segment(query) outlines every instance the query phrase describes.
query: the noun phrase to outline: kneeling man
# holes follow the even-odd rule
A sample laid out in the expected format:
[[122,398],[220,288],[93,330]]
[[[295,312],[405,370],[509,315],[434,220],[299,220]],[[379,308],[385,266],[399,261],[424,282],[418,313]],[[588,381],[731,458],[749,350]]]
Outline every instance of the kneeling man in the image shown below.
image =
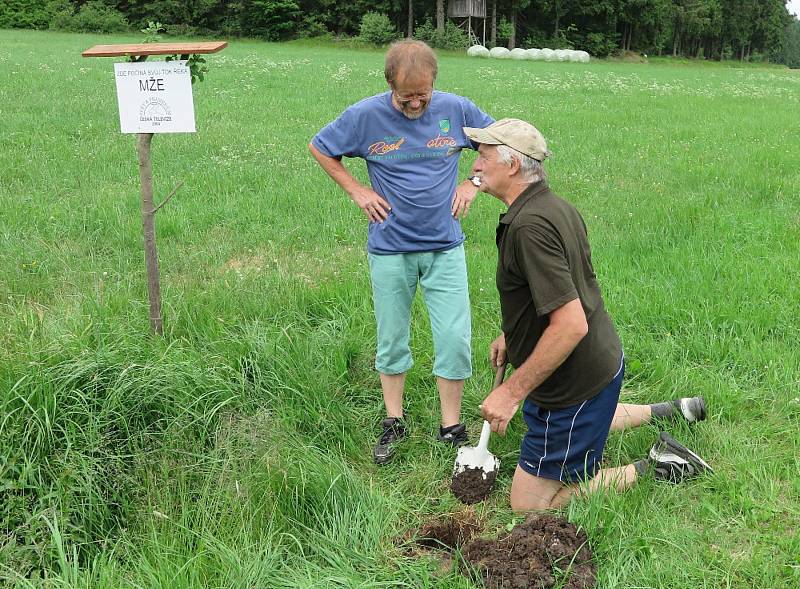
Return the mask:
[[548,153],[545,140],[535,127],[518,119],[503,119],[483,129],[465,127],[465,134],[479,145],[479,155],[473,167],[474,183],[509,206],[497,228],[498,263],[496,277],[502,311],[502,333],[490,346],[490,360],[499,367],[508,360],[516,369],[509,379],[485,398],[481,407],[483,416],[502,436],[521,403],[528,429],[522,441],[520,457],[511,489],[511,504],[514,511],[557,508],[567,503],[574,494],[611,486],[621,490],[633,485],[639,476],[651,471],[656,478],[679,482],[712,469],[705,461],[663,431],[646,458],[623,467],[601,468],[601,460],[609,430],[640,425],[654,419],[684,419],[692,423],[705,419],[705,402],[698,396],[649,405],[618,404],[624,371],[624,359],[620,339],[604,305],[592,263],[585,223],[576,208],[549,190],[542,163]]

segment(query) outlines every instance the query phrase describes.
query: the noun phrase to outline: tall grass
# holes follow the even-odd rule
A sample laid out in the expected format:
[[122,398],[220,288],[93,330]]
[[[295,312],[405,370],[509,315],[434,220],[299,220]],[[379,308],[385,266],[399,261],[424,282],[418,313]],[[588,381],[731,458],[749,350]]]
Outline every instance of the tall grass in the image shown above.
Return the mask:
[[[96,43],[139,41],[133,38],[0,31],[0,568],[0,583],[22,587],[474,587],[468,578],[408,549],[405,543],[422,519],[462,510],[446,488],[454,454],[434,441],[438,418],[429,327],[421,304],[415,303],[412,332],[415,366],[408,375],[407,411],[412,435],[394,463],[380,470],[370,460],[383,405],[373,364],[374,328],[364,248],[365,220],[306,154],[309,137],[348,105],[383,88],[381,53],[238,41],[211,58],[207,81],[194,87],[198,134],[155,137],[152,147],[156,193],[165,196],[180,179],[185,185],[157,217],[166,333],[162,340],[148,336],[134,138],[119,134],[111,60],[83,60],[78,53]],[[449,53],[441,58],[438,88],[467,95],[494,116],[529,119],[543,131],[555,156],[547,165],[554,190],[576,203],[586,219],[606,302],[622,336],[629,363],[623,399],[642,403],[699,393],[709,401],[710,420],[691,429],[677,424],[673,432],[715,466],[716,475],[675,488],[644,479],[634,490],[576,501],[563,513],[588,531],[598,562],[600,587],[708,587],[789,588],[800,583],[800,525],[798,299],[800,144],[796,131],[800,78],[788,70],[604,63],[564,64],[473,60]],[[477,407],[492,381],[484,355],[500,324],[494,283],[494,227],[501,205],[481,195],[465,222],[473,315],[475,377],[466,384],[464,414],[474,436],[479,426]],[[506,498],[523,427],[515,420],[506,439],[493,437],[492,448],[503,461],[495,495],[476,509],[490,534],[513,522]],[[607,460],[619,465],[643,457],[658,431],[647,427],[610,438]],[[347,163],[364,180],[363,164]]]

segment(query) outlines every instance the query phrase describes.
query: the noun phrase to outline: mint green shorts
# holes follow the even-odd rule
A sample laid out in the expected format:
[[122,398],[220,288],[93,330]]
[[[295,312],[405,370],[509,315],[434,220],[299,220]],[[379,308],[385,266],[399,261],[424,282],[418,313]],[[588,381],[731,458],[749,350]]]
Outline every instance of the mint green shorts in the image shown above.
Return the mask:
[[376,369],[383,374],[392,375],[406,373],[413,364],[409,343],[411,308],[418,284],[421,286],[432,329],[435,356],[433,375],[452,380],[462,380],[471,376],[471,321],[464,246],[460,245],[448,251],[393,254],[389,255],[369,254],[374,307],[377,324],[377,340]]

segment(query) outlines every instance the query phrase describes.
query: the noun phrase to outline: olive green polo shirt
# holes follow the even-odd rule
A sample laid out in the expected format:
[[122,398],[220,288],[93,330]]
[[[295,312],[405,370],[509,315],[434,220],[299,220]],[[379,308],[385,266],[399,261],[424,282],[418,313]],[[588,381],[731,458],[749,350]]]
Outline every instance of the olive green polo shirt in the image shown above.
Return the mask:
[[498,260],[496,281],[501,303],[502,329],[505,335],[509,360],[514,367],[519,367],[530,355],[549,323],[549,313],[577,298],[581,301],[588,324],[588,332],[563,364],[535,390],[528,397],[543,409],[558,409],[579,403],[594,396],[612,381],[620,366],[622,352],[620,339],[605,308],[591,260],[591,255],[585,223],[575,207],[551,192],[546,183],[542,181],[531,185],[515,200],[500,220],[497,230]]

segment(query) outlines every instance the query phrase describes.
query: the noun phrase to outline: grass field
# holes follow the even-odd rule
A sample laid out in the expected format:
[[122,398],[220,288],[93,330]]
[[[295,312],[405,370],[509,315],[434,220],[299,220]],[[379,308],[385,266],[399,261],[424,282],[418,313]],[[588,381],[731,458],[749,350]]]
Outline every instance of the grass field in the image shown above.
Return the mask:
[[[193,87],[198,133],[153,138],[155,190],[161,198],[184,180],[185,184],[157,218],[165,318],[164,339],[149,337],[134,136],[120,135],[111,59],[82,59],[79,52],[97,43],[137,42],[141,39],[0,30],[0,585],[24,587],[343,587],[474,587],[458,570],[442,570],[434,557],[410,553],[400,540],[430,517],[465,510],[447,491],[454,455],[434,442],[439,412],[431,370],[432,346],[424,309],[416,305],[412,336],[416,363],[408,378],[407,408],[412,434],[397,461],[379,470],[370,457],[382,408],[379,380],[373,369],[374,329],[365,251],[366,219],[313,162],[305,148],[311,136],[350,103],[384,89],[381,52],[238,41],[210,59],[206,81]],[[556,156],[547,164],[553,188],[580,208],[589,228],[595,266],[629,361],[624,401],[653,402],[688,394],[706,396],[711,417],[698,427],[676,426],[672,432],[714,465],[716,474],[679,487],[645,480],[629,492],[575,501],[562,514],[587,531],[595,551],[601,588],[792,588],[800,585],[800,296],[800,204],[796,198],[800,179],[800,74],[788,70],[607,63],[582,64],[478,60],[442,55],[437,88],[466,95],[492,115],[528,119],[542,130]],[[498,331],[494,231],[501,204],[482,194],[464,223],[472,296],[475,375],[466,386],[464,409],[474,440],[480,425],[477,407],[492,381],[485,350]],[[514,521],[506,500],[523,425],[517,417],[507,437],[491,441],[503,464],[494,495],[473,510],[491,535]],[[611,436],[607,460],[620,465],[642,457],[658,432],[653,426]],[[465,175],[473,156],[466,153],[461,163]],[[350,162],[361,179],[364,165]]]

